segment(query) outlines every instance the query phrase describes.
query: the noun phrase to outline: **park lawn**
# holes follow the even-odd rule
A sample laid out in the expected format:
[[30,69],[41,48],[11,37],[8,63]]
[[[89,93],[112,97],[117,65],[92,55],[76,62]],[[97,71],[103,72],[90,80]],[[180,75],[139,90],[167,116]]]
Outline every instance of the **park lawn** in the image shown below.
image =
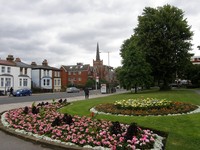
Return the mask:
[[[184,115],[174,116],[142,116],[125,116],[103,115],[97,115],[96,118],[100,119],[104,119],[114,121],[118,121],[122,123],[126,123],[130,124],[132,122],[136,122],[138,125],[166,132],[168,133],[168,137],[166,145],[166,150],[198,150],[200,147],[200,112],[195,114]],[[178,90],[166,91],[162,92],[157,90],[144,91],[137,94],[130,93],[113,95],[92,99],[81,101],[77,101],[72,103],[72,104],[61,109],[60,112],[64,113],[68,113],[74,115],[86,116],[90,116],[89,110],[94,106],[101,103],[111,103],[117,100],[132,98],[157,98],[162,99],[164,98],[168,100],[186,102],[198,105],[200,105],[200,95],[192,90],[182,89]]]

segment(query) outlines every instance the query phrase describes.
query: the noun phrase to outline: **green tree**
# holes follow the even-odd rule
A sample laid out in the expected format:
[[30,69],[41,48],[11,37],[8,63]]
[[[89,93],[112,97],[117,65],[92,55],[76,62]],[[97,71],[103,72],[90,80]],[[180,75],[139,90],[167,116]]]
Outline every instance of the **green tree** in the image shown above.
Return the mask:
[[95,80],[90,78],[88,78],[87,83],[86,81],[85,87],[89,87],[95,89]]
[[137,40],[135,36],[132,36],[131,38],[125,41],[121,48],[122,66],[121,70],[119,70],[118,78],[121,82],[124,87],[128,89],[132,88],[133,86],[135,89],[135,93],[137,93],[137,90],[139,86],[146,86],[150,84],[151,82],[151,77],[150,75],[151,71],[150,66],[146,61],[144,55],[144,54],[137,46]]
[[192,66],[188,69],[188,73],[187,76],[190,81],[191,79],[191,82],[196,88],[197,86],[200,87],[200,65],[194,64],[196,65],[190,65]]
[[122,70],[124,69],[120,66],[121,67],[117,67],[115,70],[116,73],[116,77],[120,85],[120,87],[122,87],[126,88],[125,79],[124,77],[126,73],[124,73],[126,72]]
[[135,35],[137,38],[138,43],[137,44],[144,52],[147,62],[151,64],[151,67],[153,72],[154,80],[158,81],[158,83],[162,82],[161,90],[166,90],[170,89],[168,84],[173,81],[176,77],[181,75],[187,63],[189,63],[191,55],[188,50],[191,50],[192,43],[191,45],[191,38],[194,32],[191,32],[186,19],[184,19],[184,14],[182,10],[170,5],[164,5],[163,7],[159,7],[155,8],[146,7],[143,11],[142,15],[138,17],[138,25],[135,29]]

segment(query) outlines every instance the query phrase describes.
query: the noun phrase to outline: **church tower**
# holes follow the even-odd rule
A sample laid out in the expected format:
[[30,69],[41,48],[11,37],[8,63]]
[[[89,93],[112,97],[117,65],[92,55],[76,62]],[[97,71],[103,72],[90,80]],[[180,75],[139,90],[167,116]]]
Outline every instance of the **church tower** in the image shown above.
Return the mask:
[[97,43],[96,56],[96,60],[93,60],[93,66],[103,66],[103,60],[100,60],[100,55],[99,48],[99,44]]
[[99,79],[101,79],[103,78],[103,69],[104,71],[103,66],[103,60],[100,60],[100,59],[99,45],[97,42],[96,55],[96,60],[93,59],[93,61],[94,75],[95,79],[98,75]]
[[100,61],[99,46],[98,42],[97,44],[96,55],[96,61]]

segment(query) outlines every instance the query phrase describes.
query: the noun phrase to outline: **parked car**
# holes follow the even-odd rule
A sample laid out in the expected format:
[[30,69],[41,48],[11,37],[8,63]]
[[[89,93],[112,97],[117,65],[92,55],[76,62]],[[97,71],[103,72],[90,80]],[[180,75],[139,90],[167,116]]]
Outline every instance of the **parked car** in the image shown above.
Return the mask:
[[66,89],[67,93],[76,93],[80,92],[80,89],[79,89],[75,87],[69,87],[68,89],[67,87],[67,91]]
[[13,92],[13,96],[30,96],[32,93],[33,92],[29,89],[19,89]]

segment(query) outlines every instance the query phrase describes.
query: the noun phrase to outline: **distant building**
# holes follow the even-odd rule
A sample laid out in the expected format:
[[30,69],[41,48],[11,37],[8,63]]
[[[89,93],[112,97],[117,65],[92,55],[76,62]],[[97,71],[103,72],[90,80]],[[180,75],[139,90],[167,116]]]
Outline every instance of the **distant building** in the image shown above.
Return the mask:
[[11,87],[15,90],[17,90],[23,88],[31,88],[31,66],[27,64],[22,62],[20,58],[16,58],[16,60],[15,61],[13,55],[8,55],[8,57],[4,60],[0,59],[0,88],[1,94],[3,91],[4,95]]
[[68,66],[62,65],[60,69],[61,70],[62,86],[62,87],[66,88],[69,84],[70,85],[81,87],[84,87],[89,77],[91,77],[91,69],[89,64],[77,63],[77,65],[66,65]]
[[31,63],[32,71],[32,87],[34,88],[38,88],[46,92],[61,91],[61,82],[60,69],[49,66],[47,60],[45,59],[42,63],[42,65],[38,65],[34,62]]
[[114,80],[114,76],[113,67],[106,65],[103,64],[103,60],[100,59],[100,56],[99,45],[97,42],[96,56],[96,60],[93,60],[93,76],[95,80],[97,76],[98,78],[99,76],[99,80],[105,80],[109,83],[110,83]]
[[193,56],[191,59],[192,64],[200,64],[200,56]]

